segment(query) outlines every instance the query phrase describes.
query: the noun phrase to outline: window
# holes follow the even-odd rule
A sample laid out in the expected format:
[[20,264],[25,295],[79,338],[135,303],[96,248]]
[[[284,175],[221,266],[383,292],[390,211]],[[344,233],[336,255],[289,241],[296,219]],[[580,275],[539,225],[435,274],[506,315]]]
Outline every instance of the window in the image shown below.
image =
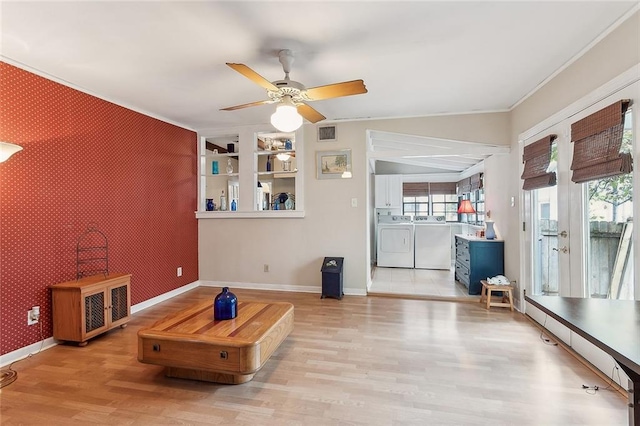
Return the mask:
[[[604,298],[634,300],[633,241],[633,172],[616,176],[590,181],[584,184],[587,188],[588,217],[587,222],[587,260],[588,294],[593,298]],[[625,113],[624,128],[620,153],[631,153],[633,136],[631,109]]]
[[456,205],[464,199],[469,199],[476,213],[466,214],[458,214],[456,209],[456,213],[459,222],[461,222],[476,225],[483,225],[485,218],[485,207],[484,190],[482,189],[478,189],[470,192],[466,198],[463,196],[457,198]]
[[431,203],[433,215],[438,216],[445,216],[445,220],[448,222],[454,222],[458,220],[457,210],[458,202],[458,197],[454,194],[433,194]]
[[411,216],[445,216],[445,221],[457,221],[457,209],[456,182],[403,182],[403,214]]
[[429,207],[429,196],[407,196],[403,198],[403,215],[416,216],[422,216],[429,215],[430,210]]

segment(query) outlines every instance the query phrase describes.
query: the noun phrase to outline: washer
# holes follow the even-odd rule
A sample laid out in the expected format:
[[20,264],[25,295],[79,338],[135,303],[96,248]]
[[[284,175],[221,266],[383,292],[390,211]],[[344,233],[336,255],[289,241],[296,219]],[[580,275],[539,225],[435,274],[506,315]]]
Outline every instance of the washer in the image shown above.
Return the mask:
[[415,268],[428,269],[451,269],[452,263],[451,234],[451,226],[447,224],[444,216],[414,216],[415,259]]
[[414,227],[410,216],[382,215],[378,217],[377,244],[377,266],[382,267],[393,267],[414,268]]

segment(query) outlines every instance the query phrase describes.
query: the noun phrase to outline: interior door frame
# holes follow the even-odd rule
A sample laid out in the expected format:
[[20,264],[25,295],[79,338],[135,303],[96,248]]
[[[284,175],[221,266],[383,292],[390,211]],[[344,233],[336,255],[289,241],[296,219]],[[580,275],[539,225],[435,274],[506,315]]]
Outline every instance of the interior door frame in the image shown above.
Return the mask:
[[[570,130],[570,124],[602,107],[599,103],[617,95],[632,85],[634,105],[632,112],[634,138],[633,151],[633,160],[635,172],[633,178],[634,187],[638,191],[633,201],[634,215],[640,212],[640,64],[636,64],[625,72],[521,134],[518,138],[519,158],[522,158],[525,142],[532,141],[535,136],[547,131],[553,133],[551,129],[563,124]],[[519,218],[522,227],[523,235],[520,239],[520,295],[520,311],[525,312],[524,294],[533,290],[532,278],[533,240],[531,221],[531,197],[519,186],[519,197],[520,201]],[[584,220],[570,220],[570,233],[572,246],[581,248],[570,259],[579,259],[570,266],[572,277],[569,292],[572,297],[585,297],[587,290],[583,284],[585,271],[584,238],[586,229]],[[569,191],[569,199],[571,207],[574,211],[573,218],[579,215],[584,218],[584,185],[573,184]],[[640,274],[640,259],[639,232],[633,234],[633,243],[635,247],[633,258],[635,275]],[[640,301],[640,280],[635,279],[634,298]],[[519,170],[521,174],[525,166],[520,162]],[[566,149],[572,150],[571,144],[564,144]],[[569,253],[573,252],[569,245]],[[565,136],[570,139],[570,133]]]

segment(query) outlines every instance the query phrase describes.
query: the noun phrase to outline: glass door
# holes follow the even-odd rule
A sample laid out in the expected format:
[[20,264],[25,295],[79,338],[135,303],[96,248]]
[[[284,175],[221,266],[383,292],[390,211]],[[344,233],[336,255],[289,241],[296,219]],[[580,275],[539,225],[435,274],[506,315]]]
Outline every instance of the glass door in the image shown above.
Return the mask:
[[634,96],[639,103],[640,83],[636,83],[595,104],[537,135],[530,137],[524,142],[525,146],[551,134],[556,134],[557,138],[552,145],[551,160],[548,171],[556,171],[557,185],[550,187],[523,192],[523,212],[524,226],[527,233],[525,240],[525,273],[527,280],[526,289],[536,295],[552,295],[636,300],[640,298],[639,284],[634,282],[634,266],[638,261],[634,251],[634,234],[633,213],[640,205],[633,197],[634,182],[638,180],[633,173],[576,184],[571,179],[574,144],[571,140],[571,124],[576,122],[622,99],[632,99],[631,106],[624,115],[623,143],[620,152],[632,152],[636,165],[640,155],[637,141],[638,127],[637,107],[633,103]]
[[[587,289],[589,297],[634,300],[633,247],[633,173],[591,181],[585,184],[587,203],[587,224],[586,231],[587,253]],[[625,115],[621,152],[633,152],[633,125],[632,110],[628,110]]]
[[559,168],[559,164],[567,164],[566,157],[571,155],[566,148],[569,142],[565,135],[567,130],[562,126],[556,126],[537,136],[532,137],[527,143],[535,141],[550,134],[554,134],[558,137],[551,144],[551,160],[547,171],[556,173],[556,185],[529,191],[525,191],[526,203],[530,208],[527,221],[530,225],[531,260],[530,273],[533,295],[558,295],[569,296],[570,286],[560,286],[561,282],[565,283],[570,281],[569,230],[569,189],[567,173]]

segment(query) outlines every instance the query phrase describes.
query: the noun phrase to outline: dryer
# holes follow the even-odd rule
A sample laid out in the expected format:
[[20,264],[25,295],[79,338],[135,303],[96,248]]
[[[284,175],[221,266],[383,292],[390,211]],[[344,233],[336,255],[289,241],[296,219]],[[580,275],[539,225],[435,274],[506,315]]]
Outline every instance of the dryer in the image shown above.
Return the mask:
[[451,233],[451,226],[447,224],[444,216],[416,216],[414,219],[415,230],[414,234],[415,244],[415,268],[432,269],[451,269],[452,264]]
[[395,267],[414,268],[414,227],[410,216],[382,215],[378,217],[377,242],[377,266],[382,267]]

